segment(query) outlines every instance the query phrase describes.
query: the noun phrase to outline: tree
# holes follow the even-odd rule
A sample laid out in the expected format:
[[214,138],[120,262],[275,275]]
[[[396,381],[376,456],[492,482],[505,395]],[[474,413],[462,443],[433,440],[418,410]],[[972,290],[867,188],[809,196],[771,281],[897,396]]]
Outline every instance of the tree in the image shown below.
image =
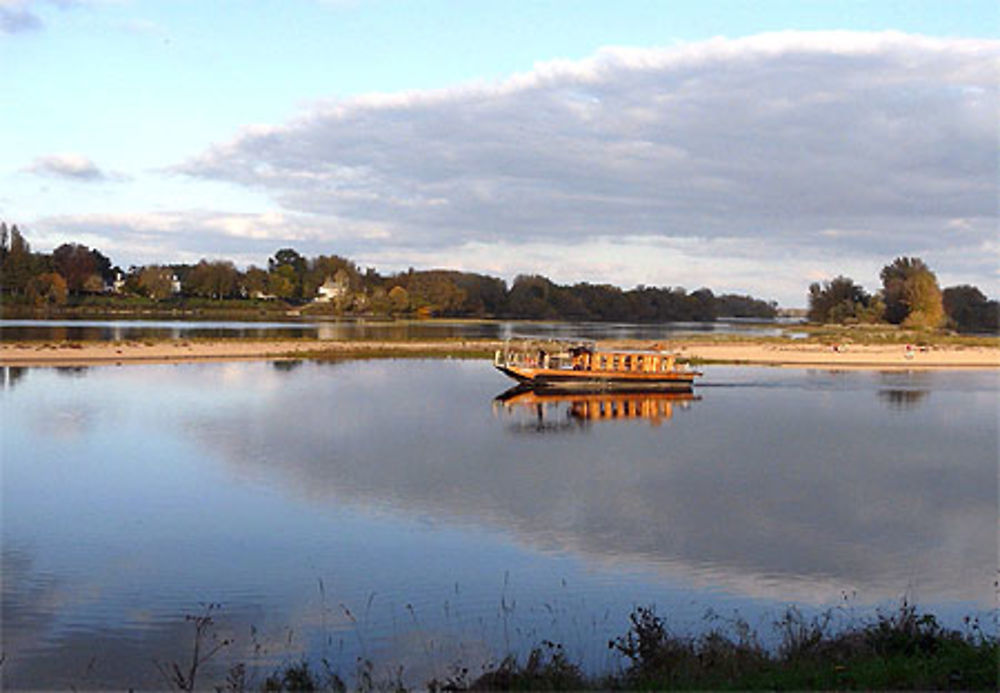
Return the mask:
[[834,322],[841,323],[859,320],[871,304],[872,298],[862,287],[846,276],[838,276],[832,280],[811,284],[809,288],[809,307],[807,316],[810,321],[822,323]]
[[409,295],[409,303],[418,310],[423,309],[431,314],[442,315],[453,315],[457,313],[465,300],[465,292],[456,285],[449,276],[451,272],[434,270],[430,271],[408,273],[406,277],[406,289]]
[[907,326],[938,327],[943,319],[943,310],[941,292],[935,275],[920,258],[900,257],[882,269],[880,276],[883,283],[883,298],[885,305],[885,319],[892,324],[904,324],[912,313],[917,313]]
[[944,323],[944,314],[942,293],[938,285],[935,275],[929,271],[916,273],[905,282],[904,289],[904,301],[908,308],[908,314],[903,322],[904,326],[914,328],[938,328]]
[[549,301],[554,287],[551,281],[542,276],[519,275],[515,280],[508,295],[506,313],[513,317],[533,319],[549,319],[559,317],[555,310]]
[[506,294],[506,283],[501,279],[472,273],[460,272],[452,272],[451,276],[452,280],[465,294],[465,299],[460,310],[463,315],[496,316],[502,309]]
[[290,265],[282,265],[277,267],[269,274],[268,283],[268,293],[276,297],[284,299],[294,298],[296,292],[297,280],[294,270]]
[[396,285],[388,293],[390,309],[393,313],[403,313],[409,308],[409,295],[404,287]]
[[246,296],[250,298],[255,298],[268,293],[268,275],[266,271],[256,266],[250,266],[242,277],[242,289]]
[[34,263],[29,243],[24,239],[16,224],[10,228],[9,243],[2,266],[2,276],[0,276],[0,284],[3,290],[16,295],[23,294],[34,272]]
[[40,307],[65,304],[68,292],[67,283],[60,274],[53,272],[41,274],[29,280],[26,289],[26,295],[30,303]]
[[967,332],[997,332],[1000,324],[1000,304],[994,300],[989,300],[977,287],[969,285],[962,285],[946,288],[943,292],[942,297],[944,310],[951,324],[960,331]]
[[105,289],[105,282],[100,275],[95,273],[89,276],[84,282],[82,288],[84,292],[95,294],[103,292]]
[[84,284],[90,276],[98,273],[97,259],[87,246],[75,243],[67,243],[59,246],[52,253],[53,269],[63,277],[70,292],[79,293],[84,290]]
[[693,305],[694,309],[694,319],[697,321],[713,321],[716,317],[716,311],[715,298],[713,293],[710,289],[702,288],[691,293],[689,298]]
[[773,301],[768,302],[748,295],[725,294],[716,297],[716,309],[719,315],[727,317],[757,318],[772,319],[777,315],[777,303]]
[[184,285],[185,291],[198,296],[216,299],[222,299],[236,294],[238,285],[239,273],[231,261],[221,261],[209,262],[203,259],[187,273]]
[[104,284],[110,284],[114,282],[117,268],[113,266],[112,261],[95,248],[91,250],[91,255],[93,256],[97,274],[98,274]]
[[282,298],[299,298],[303,296],[303,281],[308,268],[307,260],[295,250],[290,248],[285,248],[277,251],[273,257],[268,260],[269,273],[273,275],[281,270],[281,279],[275,281],[275,285],[279,288],[280,292],[272,288],[271,293]]
[[138,279],[137,283],[140,291],[152,299],[159,301],[167,298],[172,294],[173,284],[173,274],[170,268],[155,265],[142,268],[138,273]]
[[302,280],[302,297],[307,298],[315,296],[319,287],[329,278],[346,277],[346,285],[350,291],[357,290],[361,284],[361,278],[356,266],[350,261],[336,255],[327,256],[321,255],[307,262],[307,269]]

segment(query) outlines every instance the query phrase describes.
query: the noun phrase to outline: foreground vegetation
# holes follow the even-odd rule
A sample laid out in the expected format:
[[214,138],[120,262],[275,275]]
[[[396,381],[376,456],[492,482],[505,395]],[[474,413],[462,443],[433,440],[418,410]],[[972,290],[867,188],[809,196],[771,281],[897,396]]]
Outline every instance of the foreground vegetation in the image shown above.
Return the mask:
[[[476,674],[458,664],[446,678],[427,681],[420,687],[435,691],[526,690],[875,690],[996,690],[998,686],[998,636],[985,633],[977,619],[966,618],[964,632],[942,627],[933,615],[923,613],[904,601],[896,611],[878,613],[874,619],[835,630],[831,611],[809,620],[792,607],[773,625],[780,640],[776,647],[765,647],[747,623],[737,620],[698,636],[674,635],[654,608],[637,607],[631,614],[629,631],[609,642],[607,647],[622,657],[624,664],[618,671],[591,676],[567,657],[561,645],[544,640],[522,659],[512,655],[486,665]],[[255,674],[243,664],[232,665],[220,690],[240,691],[349,690],[346,680],[326,659],[318,666],[302,659],[263,675]],[[193,690],[204,683],[197,680],[199,666],[229,644],[225,640],[205,649],[212,622],[209,614],[195,618],[195,644],[190,664],[158,665],[166,681],[177,690]],[[381,679],[370,660],[357,661],[351,689],[408,691],[401,668]]]

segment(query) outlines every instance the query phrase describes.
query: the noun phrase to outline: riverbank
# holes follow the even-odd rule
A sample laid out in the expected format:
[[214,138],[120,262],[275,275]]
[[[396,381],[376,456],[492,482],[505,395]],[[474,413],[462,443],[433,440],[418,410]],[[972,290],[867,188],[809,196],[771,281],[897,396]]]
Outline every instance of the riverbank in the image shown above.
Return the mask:
[[[964,632],[942,627],[934,615],[921,612],[904,601],[897,611],[878,614],[874,620],[853,623],[837,631],[833,611],[809,620],[792,607],[773,624],[780,640],[776,648],[764,647],[760,634],[738,616],[698,637],[675,635],[653,607],[636,607],[629,617],[630,629],[606,645],[622,659],[622,667],[598,675],[587,674],[559,643],[545,639],[525,657],[509,654],[478,667],[453,663],[450,672],[415,687],[403,665],[379,672],[372,661],[359,658],[353,671],[338,672],[335,664],[324,658],[320,667],[303,658],[266,674],[242,662],[231,665],[226,676],[229,689],[245,691],[347,691],[514,691],[779,690],[997,690],[997,636],[984,630],[977,617],[967,618]],[[171,687],[185,691],[204,685],[205,676],[196,680],[200,664],[198,643],[215,625],[210,615],[192,618],[196,625],[193,665],[185,670],[174,662],[172,671],[157,664]]]
[[[434,357],[488,358],[502,344],[494,340],[346,341],[325,340],[180,339],[149,341],[38,342],[0,342],[0,366],[82,366],[108,364],[172,363],[176,362],[321,358]],[[695,364],[727,364],[798,367],[883,369],[1000,369],[1000,347],[977,344],[939,344],[918,346],[907,344],[831,344],[810,340],[744,339],[713,340],[691,338],[659,343],[658,347],[678,353],[681,358]],[[617,340],[605,344],[621,348],[650,348],[649,341]]]

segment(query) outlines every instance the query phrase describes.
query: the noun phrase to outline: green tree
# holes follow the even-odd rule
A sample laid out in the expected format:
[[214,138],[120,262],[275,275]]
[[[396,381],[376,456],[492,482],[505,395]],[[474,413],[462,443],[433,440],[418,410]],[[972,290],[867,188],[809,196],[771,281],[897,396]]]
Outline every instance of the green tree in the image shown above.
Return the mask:
[[67,243],[59,246],[52,252],[52,259],[53,269],[63,277],[70,292],[76,294],[82,292],[87,279],[98,272],[97,261],[90,248],[84,245],[75,243]]
[[15,223],[10,229],[9,243],[0,273],[0,285],[4,291],[17,295],[22,295],[34,273],[34,261],[29,243],[24,238]]
[[288,265],[281,265],[276,267],[269,273],[268,284],[268,293],[278,298],[287,299],[294,298],[297,291],[298,279],[292,266]]
[[1000,325],[1000,304],[995,300],[989,300],[977,287],[969,285],[960,285],[944,289],[942,297],[945,312],[951,324],[960,331],[967,332],[997,332]]
[[184,284],[185,291],[194,295],[215,299],[221,299],[236,295],[238,286],[239,273],[231,261],[218,261],[210,262],[203,259],[187,273]]
[[908,324],[913,326],[938,327],[943,319],[943,309],[941,293],[936,277],[927,265],[919,258],[899,257],[883,268],[880,274],[883,285],[883,298],[885,305],[885,319],[892,324],[904,324],[912,313],[917,313]]
[[303,297],[303,282],[308,269],[308,262],[303,256],[293,249],[289,248],[284,248],[277,251],[273,257],[268,260],[268,271],[272,276],[281,271],[281,279],[275,280],[275,285],[280,289],[281,293],[271,290],[273,295],[283,298],[290,299]]
[[96,267],[96,272],[100,277],[104,284],[109,284],[114,281],[117,268],[114,267],[112,261],[95,248],[90,251]]
[[711,290],[706,288],[701,288],[691,293],[689,297],[693,304],[694,314],[693,318],[697,321],[713,321],[717,317],[715,296]]
[[268,293],[268,273],[264,270],[255,266],[249,266],[243,276],[241,282],[243,291],[247,297],[254,298]]
[[551,281],[542,276],[519,275],[515,279],[508,296],[505,312],[512,317],[532,319],[549,319],[559,317],[550,301],[554,286]]
[[716,310],[720,316],[730,317],[757,318],[771,319],[777,315],[777,303],[773,301],[766,301],[747,295],[725,294],[716,297]]
[[166,267],[153,265],[142,268],[138,273],[137,284],[140,291],[154,300],[158,301],[163,300],[171,296],[173,287],[173,273],[170,268]]
[[810,321],[822,323],[842,323],[860,320],[872,303],[872,298],[863,288],[848,277],[838,276],[832,280],[811,284],[809,288],[809,307],[807,316]]
[[905,282],[904,291],[904,300],[909,309],[906,317],[903,322],[904,326],[914,328],[938,328],[944,323],[943,297],[935,276],[931,271],[916,273]]
[[454,315],[458,313],[465,299],[465,293],[452,280],[449,272],[433,270],[429,271],[409,273],[406,278],[406,288],[408,292],[410,304],[417,310],[424,309],[434,315]]
[[302,298],[310,298],[316,296],[318,288],[329,278],[333,278],[346,276],[349,290],[356,291],[360,289],[362,283],[360,274],[356,266],[350,261],[345,258],[335,255],[326,256],[321,255],[307,262],[307,267],[302,282]]

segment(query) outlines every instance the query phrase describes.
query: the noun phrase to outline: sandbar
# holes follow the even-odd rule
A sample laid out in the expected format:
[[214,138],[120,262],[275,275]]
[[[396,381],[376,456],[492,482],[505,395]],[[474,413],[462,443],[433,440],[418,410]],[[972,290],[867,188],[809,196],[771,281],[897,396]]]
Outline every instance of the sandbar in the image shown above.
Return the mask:
[[[192,340],[177,339],[153,341],[32,342],[0,342],[0,366],[75,366],[168,363],[199,361],[265,360],[307,358],[342,358],[436,356],[487,357],[501,346],[501,342],[488,340],[390,341],[344,341],[307,339],[287,340],[250,340],[240,339]],[[696,339],[681,339],[655,345],[695,363],[724,363],[745,365],[858,369],[1000,369],[1000,346],[944,345],[921,347],[900,344],[870,345],[855,344],[833,346],[805,341],[700,341]],[[650,341],[616,340],[613,346],[625,348],[650,348]]]

